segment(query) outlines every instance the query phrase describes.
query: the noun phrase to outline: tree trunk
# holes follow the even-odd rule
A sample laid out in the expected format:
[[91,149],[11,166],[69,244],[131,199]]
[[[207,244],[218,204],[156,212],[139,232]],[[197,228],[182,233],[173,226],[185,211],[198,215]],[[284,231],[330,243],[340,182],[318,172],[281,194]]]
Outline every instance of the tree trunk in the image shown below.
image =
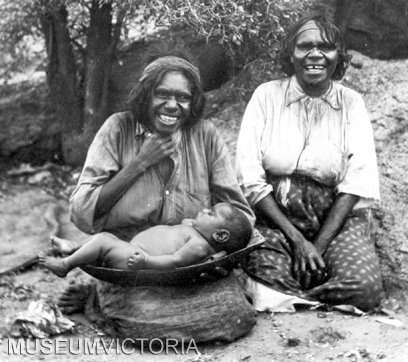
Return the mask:
[[62,5],[48,10],[41,18],[42,30],[44,34],[48,58],[47,77],[51,98],[55,108],[56,118],[60,124],[61,138],[61,146],[65,163],[73,165],[79,165],[84,160],[86,149],[81,139],[83,127],[82,104],[79,88],[77,82],[76,65],[67,24],[67,18],[68,14],[65,6]]
[[116,49],[119,39],[125,11],[119,12],[115,25],[112,25],[112,9],[111,5],[107,3],[101,4],[100,1],[93,0],[90,12],[90,25],[87,40],[87,48],[84,107],[84,140],[89,145],[95,134],[109,115],[109,82]]
[[61,131],[61,144],[64,160],[68,165],[81,166],[85,159],[87,150],[95,134],[109,114],[109,80],[115,53],[120,37],[120,32],[126,10],[119,10],[115,25],[112,25],[112,8],[110,4],[93,0],[90,7],[90,23],[87,35],[87,45],[85,65],[85,90],[82,90],[78,81],[77,70],[73,49],[68,29],[67,18],[68,14],[66,8],[62,5],[48,10],[41,18],[42,29],[45,36],[48,59],[47,79]]

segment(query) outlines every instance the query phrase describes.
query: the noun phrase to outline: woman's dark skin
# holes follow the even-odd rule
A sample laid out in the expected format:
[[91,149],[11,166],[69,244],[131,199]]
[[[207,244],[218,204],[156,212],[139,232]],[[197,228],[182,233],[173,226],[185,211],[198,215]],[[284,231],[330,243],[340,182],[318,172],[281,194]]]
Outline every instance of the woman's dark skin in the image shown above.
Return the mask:
[[306,239],[303,235],[289,220],[286,216],[279,208],[276,202],[271,194],[269,194],[255,205],[255,209],[261,214],[263,219],[270,228],[278,228],[286,238],[292,250],[294,258],[293,267],[293,272],[296,280],[300,282],[304,289],[308,289],[312,282],[317,282],[324,277],[325,267],[323,256],[328,246],[338,233],[343,225],[347,217],[360,197],[350,194],[340,193],[337,197],[315,239],[313,242]]
[[102,187],[96,206],[95,219],[97,219],[108,212],[123,195],[147,169],[157,164],[164,159],[169,156],[174,152],[175,148],[171,135],[167,135],[163,136],[157,133],[153,133],[150,137],[146,138],[139,152],[135,157],[132,163],[126,166]]
[[[293,273],[296,280],[302,285],[303,289],[309,289],[311,285],[322,281],[325,275],[325,265],[323,256],[328,246],[341,229],[347,217],[360,197],[350,194],[340,193],[337,197],[317,235],[313,241],[307,240],[299,230],[293,225],[279,208],[271,194],[262,199],[255,205],[255,209],[260,212],[267,225],[272,228],[277,228],[283,233],[291,248],[294,256],[293,265]],[[291,57],[297,79],[304,92],[311,97],[318,97],[324,94],[330,86],[330,82],[335,70],[338,59],[338,50],[326,42],[319,29],[315,26],[299,33],[297,37]],[[318,65],[323,68],[320,72],[310,71],[306,66]]]
[[[172,134],[182,127],[190,115],[191,111],[191,100],[192,96],[191,87],[191,83],[187,77],[182,73],[178,71],[168,71],[164,75],[160,82],[152,92],[150,96],[149,105],[149,121],[146,126],[150,129],[153,134],[149,134],[138,153],[132,162],[121,170],[110,180],[102,187],[95,209],[95,219],[97,219],[111,210],[111,209],[123,195],[147,169],[159,163],[174,152],[176,147],[172,138]],[[161,119],[165,117],[167,121]]]

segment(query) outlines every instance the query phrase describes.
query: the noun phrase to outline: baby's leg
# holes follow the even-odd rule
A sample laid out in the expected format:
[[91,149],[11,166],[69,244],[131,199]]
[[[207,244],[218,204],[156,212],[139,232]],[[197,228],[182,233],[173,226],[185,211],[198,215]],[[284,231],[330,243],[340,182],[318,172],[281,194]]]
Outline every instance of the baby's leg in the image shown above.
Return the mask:
[[127,242],[121,240],[112,234],[104,232],[93,236],[91,240],[87,242],[80,248],[72,254],[64,259],[69,270],[70,270],[76,267],[87,265],[101,266],[104,265],[108,267],[120,269],[127,269],[127,263],[129,258],[135,250],[135,248]]
[[70,255],[80,248],[82,246],[93,239],[97,235],[94,235],[90,237],[83,240],[77,241],[65,239],[60,238],[55,236],[51,236],[50,239],[51,248],[55,256],[56,255]]
[[[61,277],[65,276],[68,272],[76,267],[87,265],[93,265],[95,266],[105,264],[110,267],[121,269],[127,269],[127,265],[129,258],[135,250],[134,246],[117,238],[117,237],[109,233],[100,233],[94,236],[81,247],[65,258],[60,259],[39,255],[39,263]],[[61,245],[63,244],[64,239],[57,239],[62,240]]]
[[39,260],[39,264],[43,266],[55,274],[60,277],[65,277],[70,270],[66,264],[65,259],[66,258],[57,258],[50,256],[48,256],[44,253],[40,253],[38,256]]

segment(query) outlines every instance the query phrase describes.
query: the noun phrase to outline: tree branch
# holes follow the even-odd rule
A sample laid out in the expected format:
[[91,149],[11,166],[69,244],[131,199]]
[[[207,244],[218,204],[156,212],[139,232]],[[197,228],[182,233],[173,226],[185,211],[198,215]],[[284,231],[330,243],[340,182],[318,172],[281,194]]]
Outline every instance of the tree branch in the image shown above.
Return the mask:
[[118,11],[116,19],[116,22],[113,29],[113,34],[111,44],[109,48],[109,52],[112,57],[115,52],[120,39],[121,30],[123,26],[125,16],[126,16],[126,8],[122,8],[118,10]]

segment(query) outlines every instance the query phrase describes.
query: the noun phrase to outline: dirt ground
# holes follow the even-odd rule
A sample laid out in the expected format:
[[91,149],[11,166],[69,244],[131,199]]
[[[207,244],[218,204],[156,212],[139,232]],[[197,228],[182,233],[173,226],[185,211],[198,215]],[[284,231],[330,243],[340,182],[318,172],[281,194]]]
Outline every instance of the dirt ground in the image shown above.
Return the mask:
[[[30,300],[38,298],[55,298],[72,280],[84,279],[83,273],[78,271],[67,280],[62,280],[42,270],[34,270],[15,277],[13,290],[8,294],[3,294],[0,306],[0,329],[3,335],[0,346],[0,360],[6,362],[30,360],[37,361],[70,361],[79,360],[85,362],[107,360],[120,362],[129,360],[146,361],[182,361],[219,362],[252,361],[256,362],[317,361],[362,361],[401,362],[408,361],[408,343],[407,316],[399,313],[393,314],[391,318],[382,314],[355,316],[334,311],[300,310],[293,314],[285,313],[281,314],[259,313],[256,325],[248,335],[230,344],[199,345],[191,349],[188,354],[182,354],[181,348],[177,349],[178,355],[170,348],[170,353],[155,354],[160,348],[153,349],[153,353],[149,353],[149,348],[131,350],[130,346],[125,352],[113,349],[108,354],[101,350],[95,355],[74,355],[62,350],[57,354],[46,355],[11,354],[8,338],[5,334],[5,322],[6,317],[25,309]],[[60,339],[107,338],[81,315],[69,316],[76,324],[74,333],[56,337]],[[397,322],[402,322],[400,326],[392,325]]]

